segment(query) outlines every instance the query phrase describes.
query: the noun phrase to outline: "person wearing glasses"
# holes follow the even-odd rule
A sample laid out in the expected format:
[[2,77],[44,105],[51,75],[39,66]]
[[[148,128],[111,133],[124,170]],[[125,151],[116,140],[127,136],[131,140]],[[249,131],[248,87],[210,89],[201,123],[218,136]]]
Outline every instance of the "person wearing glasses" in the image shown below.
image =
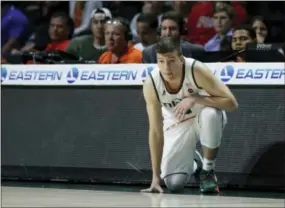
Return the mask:
[[129,23],[126,19],[120,17],[112,19],[106,22],[105,31],[105,41],[107,48],[107,52],[103,53],[98,60],[98,63],[103,64],[114,64],[135,63],[142,63],[142,52],[137,49],[131,44],[128,43],[130,42],[132,38],[130,34]]

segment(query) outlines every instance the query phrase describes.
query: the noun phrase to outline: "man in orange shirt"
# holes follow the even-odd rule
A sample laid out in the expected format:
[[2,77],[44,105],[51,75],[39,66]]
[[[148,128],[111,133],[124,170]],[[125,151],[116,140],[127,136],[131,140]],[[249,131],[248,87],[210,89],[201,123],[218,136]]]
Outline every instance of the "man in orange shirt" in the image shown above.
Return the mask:
[[55,12],[51,17],[48,24],[43,24],[32,34],[30,38],[25,45],[20,49],[14,49],[10,52],[13,54],[20,54],[24,52],[34,51],[51,50],[58,50],[65,51],[69,41],[72,37],[74,29],[74,25],[73,21],[66,13],[62,12]]
[[108,51],[102,54],[97,62],[103,64],[138,63],[142,63],[142,52],[137,49],[133,47],[133,44],[129,44],[130,39],[131,41],[130,33],[129,24],[127,20],[123,18],[116,18],[109,21],[107,21],[105,29],[105,41]]
[[[66,13],[62,12],[57,12],[52,15],[52,16],[50,20],[49,28],[48,29],[48,33],[50,41],[47,45],[44,51],[50,51],[54,50],[65,51],[68,45],[73,34],[74,29],[74,25],[73,21]],[[37,62],[30,60],[25,63],[27,64],[40,64],[40,62],[36,61]],[[29,48],[29,47],[30,46],[26,47]],[[32,50],[31,47],[30,50]],[[25,51],[25,50],[26,49],[22,50]]]
[[69,40],[72,36],[74,28],[74,26],[73,22],[70,17],[67,14],[60,12],[53,14],[51,18],[48,32],[51,41],[47,46],[45,50],[58,50],[65,51],[68,45],[70,40]]

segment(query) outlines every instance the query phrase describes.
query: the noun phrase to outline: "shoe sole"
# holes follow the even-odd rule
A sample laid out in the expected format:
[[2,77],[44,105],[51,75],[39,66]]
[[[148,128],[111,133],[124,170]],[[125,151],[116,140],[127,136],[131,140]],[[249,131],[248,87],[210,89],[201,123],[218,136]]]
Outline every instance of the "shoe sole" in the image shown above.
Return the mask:
[[211,187],[204,189],[200,189],[200,192],[205,194],[206,193],[220,193],[219,187]]

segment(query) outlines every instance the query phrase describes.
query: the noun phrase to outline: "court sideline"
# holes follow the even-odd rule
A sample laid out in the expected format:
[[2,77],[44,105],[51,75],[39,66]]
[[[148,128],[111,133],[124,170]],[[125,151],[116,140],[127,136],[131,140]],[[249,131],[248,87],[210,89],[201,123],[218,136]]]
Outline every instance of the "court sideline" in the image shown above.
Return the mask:
[[220,195],[200,195],[196,188],[187,188],[183,194],[171,194],[167,193],[163,194],[147,194],[139,193],[139,190],[143,187],[116,185],[118,186],[102,185],[83,185],[51,183],[27,183],[4,182],[2,185],[2,207],[284,207],[284,193],[273,193],[241,191],[222,191]]

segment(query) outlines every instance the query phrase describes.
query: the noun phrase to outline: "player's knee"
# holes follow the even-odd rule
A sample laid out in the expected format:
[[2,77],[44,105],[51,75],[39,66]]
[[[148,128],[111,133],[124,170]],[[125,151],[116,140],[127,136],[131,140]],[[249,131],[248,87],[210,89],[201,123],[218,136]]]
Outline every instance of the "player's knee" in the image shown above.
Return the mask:
[[187,174],[178,173],[180,174],[173,174],[166,177],[165,177],[164,181],[167,188],[172,192],[181,192],[186,184],[187,184],[189,177]]
[[201,111],[199,124],[201,128],[201,135],[200,133],[201,140],[201,144],[206,147],[213,149],[214,149],[220,146],[221,142],[223,127],[223,114],[221,110],[214,108],[210,107],[206,107]]
[[220,120],[222,116],[222,111],[218,109],[211,107],[206,107],[201,111],[200,116],[201,121],[209,121],[209,122],[217,120],[217,119]]

